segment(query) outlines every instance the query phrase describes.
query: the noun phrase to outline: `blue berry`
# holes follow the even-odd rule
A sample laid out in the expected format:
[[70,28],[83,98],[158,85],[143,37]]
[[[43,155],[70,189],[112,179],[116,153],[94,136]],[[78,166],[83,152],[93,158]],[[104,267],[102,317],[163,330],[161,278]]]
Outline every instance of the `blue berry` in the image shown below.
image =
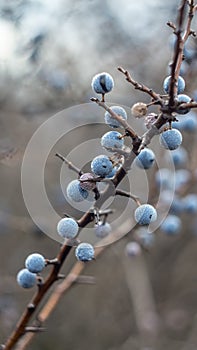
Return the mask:
[[84,189],[80,186],[80,181],[78,180],[74,180],[70,182],[67,187],[67,190],[66,190],[68,198],[74,201],[75,202],[80,202],[87,198],[88,196],[88,191]]
[[29,270],[25,268],[21,270],[20,270],[17,275],[17,282],[21,287],[26,288],[32,288],[36,283],[36,274],[29,271]]
[[104,94],[109,92],[113,89],[114,85],[114,81],[111,75],[105,72],[103,72],[98,74],[93,77],[91,85],[93,90],[94,91],[99,94]]
[[192,111],[193,112],[189,112],[185,117],[185,115],[180,118],[178,122],[172,122],[172,127],[180,131],[189,132],[187,133],[192,133],[196,132],[197,128],[197,120],[196,113]]
[[80,243],[77,247],[75,251],[75,255],[78,260],[81,261],[90,261],[94,259],[94,248],[91,244],[87,243]]
[[101,146],[107,148],[105,149],[113,148],[122,149],[122,148],[124,144],[124,139],[120,137],[122,136],[119,132],[115,131],[109,131],[102,136],[101,141]]
[[[90,173],[85,173],[81,175],[79,180],[84,180],[82,181],[80,181],[80,187],[85,190],[89,191],[93,190],[96,186],[96,183],[92,181],[88,181],[89,180],[93,180],[95,178],[94,174]],[[85,180],[87,180],[87,181],[83,181]]]
[[60,236],[64,238],[71,239],[75,238],[76,237],[78,233],[79,227],[77,223],[74,219],[70,218],[63,218],[58,222],[57,227],[57,231]]
[[157,218],[157,213],[155,209],[152,205],[146,204],[142,204],[144,205],[140,205],[135,211],[135,214],[134,212],[136,222],[140,224],[141,225],[147,225],[156,220]]
[[45,265],[45,259],[42,255],[37,253],[33,253],[26,258],[25,262],[25,266],[30,272],[34,273],[38,273],[42,271],[44,269]]
[[188,159],[187,151],[183,147],[179,147],[178,149],[172,151],[171,154],[173,162],[175,167],[177,168],[181,166],[184,166],[186,163]]
[[93,172],[94,173],[99,176],[104,177],[110,173],[112,171],[113,167],[112,163],[109,158],[105,155],[99,155],[92,160],[91,165],[91,169]]
[[[197,128],[197,121],[196,114],[192,112],[191,112],[183,119],[182,126],[183,131],[190,133],[192,133],[196,132]],[[176,124],[179,124],[179,121],[178,123]],[[182,121],[182,118],[181,119]],[[180,122],[181,123],[181,120]]]
[[152,167],[154,163],[155,159],[155,155],[153,151],[147,148],[144,148],[138,155],[136,158],[136,165],[140,168],[144,169],[148,169]]
[[[177,89],[177,93],[179,94],[183,92],[185,88],[185,81],[180,75],[178,78]],[[169,76],[165,78],[163,84],[163,88],[166,94],[167,93],[168,95],[169,91],[170,84],[171,78],[171,76]]]
[[195,194],[189,194],[183,199],[183,203],[184,209],[186,213],[193,214],[197,213],[197,195]]
[[160,227],[161,231],[169,235],[175,235],[179,233],[181,229],[181,222],[180,218],[175,215],[168,215],[162,223]]
[[114,177],[117,172],[118,171],[120,167],[119,166],[115,166],[115,168],[114,166],[112,170],[106,177],[106,178],[110,178]]
[[[187,103],[191,102],[191,98],[187,95],[183,94],[180,94],[177,96],[177,100],[178,104]],[[177,113],[180,114],[185,114],[189,113],[190,109],[191,108],[186,108],[182,110],[177,110]]]
[[174,129],[170,129],[168,130],[163,132],[160,136],[160,143],[165,149],[174,150],[178,148],[181,145],[182,141],[182,135],[179,130]]
[[[114,119],[110,114],[110,113],[106,111],[105,114],[105,123],[111,127],[114,128],[123,128],[123,127],[118,120]],[[114,112],[118,115],[122,117],[122,119],[127,120],[127,114],[125,110],[122,107],[118,106],[112,106],[111,109]]]
[[112,229],[110,224],[106,222],[104,224],[101,222],[97,222],[99,223],[95,224],[94,229],[95,227],[95,233],[97,237],[102,238],[106,237],[111,231]]

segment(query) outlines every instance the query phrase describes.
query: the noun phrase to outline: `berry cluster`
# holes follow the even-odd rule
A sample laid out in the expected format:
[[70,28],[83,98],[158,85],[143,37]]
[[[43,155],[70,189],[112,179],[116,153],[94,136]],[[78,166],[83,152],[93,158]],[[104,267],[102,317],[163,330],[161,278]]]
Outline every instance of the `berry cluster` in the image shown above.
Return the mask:
[[[182,228],[181,213],[189,215],[197,213],[197,195],[192,192],[191,179],[197,179],[197,174],[191,172],[187,164],[190,156],[183,144],[185,133],[192,133],[197,130],[197,122],[196,115],[191,110],[197,105],[191,97],[184,93],[186,88],[185,80],[183,76],[188,67],[196,56],[186,45],[187,38],[195,33],[190,28],[192,15],[196,9],[193,5],[193,0],[183,4],[189,6],[189,15],[184,35],[182,25],[182,17],[184,17],[184,5],[180,12],[177,27],[169,21],[169,25],[173,30],[173,61],[170,65],[170,71],[163,81],[163,94],[156,92],[151,88],[139,83],[132,78],[128,71],[120,67],[118,69],[132,86],[151,97],[149,103],[137,102],[131,108],[132,117],[140,119],[146,128],[145,133],[140,136],[134,131],[128,121],[128,115],[123,107],[115,105],[110,108],[105,101],[106,95],[114,89],[114,80],[110,74],[106,72],[97,73],[93,78],[91,85],[92,89],[99,97],[90,99],[105,110],[104,117],[105,124],[112,129],[102,135],[100,141],[104,153],[96,155],[92,160],[88,171],[84,173],[73,166],[73,170],[78,174],[69,184],[66,189],[67,198],[74,203],[86,201],[92,202],[90,208],[79,220],[69,217],[63,217],[57,224],[57,232],[63,241],[60,252],[56,259],[50,261],[37,253],[30,254],[25,261],[25,267],[17,273],[17,283],[24,288],[32,288],[36,283],[40,286],[44,283],[40,274],[46,265],[51,264],[55,265],[47,281],[54,282],[59,278],[59,271],[66,257],[74,245],[75,249],[75,257],[79,261],[76,266],[83,266],[81,262],[85,263],[94,260],[96,255],[95,247],[88,242],[80,242],[80,232],[87,224],[92,224],[92,229],[97,239],[104,243],[113,237],[113,224],[107,221],[111,210],[101,210],[102,206],[110,196],[122,195],[135,201],[136,208],[131,215],[131,221],[136,223],[135,240],[128,243],[125,250],[126,255],[133,258],[140,255],[144,246],[147,250],[153,245],[155,238],[154,233],[149,231],[152,223],[158,220],[158,213],[161,208],[170,207],[169,213],[160,224],[159,231],[168,236],[177,236]],[[154,197],[149,203],[141,203],[140,199],[134,195],[117,188],[126,175],[131,169],[134,162],[141,171],[150,171],[151,179],[160,191],[160,201],[157,205]],[[152,138],[158,136],[159,143],[164,154],[164,158],[167,162],[171,158],[175,171],[173,172],[166,167],[158,170],[154,167],[156,163],[156,157],[153,151],[149,148]],[[26,331],[25,327],[32,314],[27,311],[16,331],[20,332],[18,339]],[[38,289],[35,300],[35,310],[42,297],[39,292],[42,288]],[[71,273],[71,280],[76,280]],[[50,282],[46,287],[45,292],[50,286]],[[149,110],[150,105],[155,111]],[[104,186],[99,186],[100,182]]]
[[17,277],[17,281],[20,286],[24,288],[30,288],[34,286],[36,284],[37,280],[37,276],[44,268],[46,264],[45,258],[40,254],[36,253],[33,253],[28,256],[25,261],[25,268],[24,268],[18,272]]

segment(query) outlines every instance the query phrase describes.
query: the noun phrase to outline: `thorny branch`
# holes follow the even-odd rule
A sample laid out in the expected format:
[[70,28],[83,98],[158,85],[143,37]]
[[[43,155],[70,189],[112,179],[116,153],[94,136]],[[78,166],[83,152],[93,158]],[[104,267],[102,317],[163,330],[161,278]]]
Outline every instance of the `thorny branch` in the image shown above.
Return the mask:
[[[173,60],[171,67],[171,81],[169,95],[169,100],[167,104],[164,98],[146,86],[135,81],[131,76],[129,72],[121,67],[118,67],[118,70],[123,73],[127,81],[134,86],[134,88],[148,94],[152,100],[148,106],[154,104],[158,104],[161,112],[151,128],[140,137],[136,133],[129,124],[107,106],[103,99],[92,98],[92,101],[96,103],[101,107],[110,113],[113,118],[119,121],[124,128],[126,133],[132,140],[132,150],[112,180],[107,183],[105,190],[100,193],[100,197],[96,200],[94,206],[99,210],[104,202],[110,197],[121,192],[115,189],[130,169],[131,165],[135,158],[142,148],[149,144],[154,136],[159,133],[161,127],[175,118],[172,113],[176,112],[175,103],[175,96],[177,92],[176,82],[178,78],[183,57],[183,51],[184,45],[188,37],[194,33],[191,29],[191,23],[196,7],[193,0],[182,0],[178,13],[177,25],[170,25],[176,36],[176,42]],[[56,263],[52,264],[52,268],[46,280],[38,287],[37,291],[23,313],[14,330],[3,347],[6,350],[10,350],[16,345],[19,340],[23,340],[19,344],[18,350],[24,349],[28,344],[38,330],[43,330],[42,324],[49,316],[59,301],[61,297],[72,285],[77,279],[84,268],[85,264],[81,262],[77,262],[64,280],[59,284],[56,287],[38,315],[40,326],[38,327],[35,321],[32,327],[27,325],[49,289],[58,279],[59,272],[65,260],[73,247],[68,242],[61,247],[60,251],[55,259]],[[93,209],[90,209],[77,221],[80,228],[84,227],[94,219]],[[56,155],[74,171],[80,175],[82,174],[81,170],[76,167],[57,152]],[[112,233],[113,238],[123,236],[130,228],[130,221],[129,224],[124,224],[124,233],[120,230],[116,233]],[[189,2],[189,12],[185,32],[183,32],[183,28],[186,6]],[[182,104],[177,109],[192,108],[197,107],[197,103],[192,102],[188,103]],[[110,244],[111,235],[105,238],[103,244]],[[104,250],[104,246],[96,249],[96,256]]]

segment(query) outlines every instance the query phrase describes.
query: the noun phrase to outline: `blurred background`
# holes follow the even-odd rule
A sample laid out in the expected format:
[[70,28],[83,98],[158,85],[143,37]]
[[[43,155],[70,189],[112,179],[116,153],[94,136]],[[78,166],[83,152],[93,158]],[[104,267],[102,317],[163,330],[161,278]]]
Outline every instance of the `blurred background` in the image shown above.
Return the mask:
[[[32,252],[38,252],[50,259],[57,255],[59,244],[42,233],[32,220],[25,206],[21,189],[21,165],[26,147],[31,137],[40,125],[58,112],[70,107],[77,112],[68,114],[66,127],[77,125],[78,117],[88,121],[103,120],[103,111],[84,107],[94,94],[91,88],[92,76],[105,70],[113,76],[116,85],[107,100],[112,104],[126,106],[130,123],[142,134],[145,129],[139,120],[131,120],[130,107],[136,102],[149,100],[141,92],[134,90],[117,70],[118,65],[130,71],[134,79],[147,85],[159,93],[163,94],[162,83],[169,71],[168,65],[172,58],[173,39],[170,28],[165,25],[167,21],[176,21],[178,1],[143,0],[139,2],[108,0],[102,2],[98,0],[81,1],[59,0],[55,2],[47,0],[0,0],[0,160],[0,220],[1,232],[0,257],[0,335],[2,344],[10,333],[32,295],[33,290],[23,290],[16,284],[16,274],[23,267],[25,258]],[[192,209],[182,210],[175,205],[172,212],[182,219],[178,234],[170,235],[158,230],[153,237],[133,232],[107,248],[97,260],[87,266],[85,273],[96,277],[96,285],[76,285],[70,289],[46,324],[47,331],[36,336],[29,349],[69,349],[82,350],[90,347],[95,350],[162,349],[197,349],[197,297],[196,254],[197,244],[196,197],[193,198]],[[46,164],[45,181],[50,201],[57,212],[62,215],[68,207],[59,185],[60,161],[54,157],[54,152],[61,151],[64,155],[91,135],[95,136],[95,128],[79,128],[76,135],[62,139],[60,145],[55,145]],[[189,193],[196,194],[196,133],[197,127],[196,114],[192,113],[190,126],[183,126],[184,146],[187,153],[186,160],[177,169],[186,169],[189,173],[180,173],[177,188],[178,204]],[[182,74],[186,81],[186,93],[196,100],[196,43],[192,38],[188,43]],[[125,246],[132,240],[141,241],[141,254],[136,253],[130,258],[125,253]],[[157,191],[154,172],[150,173],[151,187],[150,198],[154,198]],[[67,273],[75,261],[74,252],[69,257],[62,271]],[[139,185],[135,194],[143,197],[143,185]],[[69,214],[79,216],[80,212],[73,209]],[[163,201],[167,201],[169,193],[166,192]],[[168,166],[163,153],[164,167]],[[192,28],[196,30],[196,18]],[[36,168],[31,177],[36,176]],[[98,151],[95,144],[95,156]],[[121,207],[119,201],[115,207]],[[74,108],[81,104],[82,108]]]

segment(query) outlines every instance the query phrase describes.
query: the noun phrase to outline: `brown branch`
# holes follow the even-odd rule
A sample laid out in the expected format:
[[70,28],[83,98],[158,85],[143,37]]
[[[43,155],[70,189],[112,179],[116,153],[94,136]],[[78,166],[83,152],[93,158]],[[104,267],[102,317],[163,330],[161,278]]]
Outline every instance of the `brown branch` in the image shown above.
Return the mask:
[[197,108],[197,102],[189,102],[187,103],[181,103],[181,105],[179,105],[177,110],[182,110],[190,108]]
[[58,153],[56,153],[55,156],[56,156],[60,159],[66,164],[67,164],[68,168],[72,170],[78,174],[80,176],[84,173],[78,168],[70,161],[66,158],[60,154]]
[[124,74],[127,81],[133,85],[135,89],[139,90],[146,93],[150,96],[156,101],[159,103],[157,104],[163,104],[163,100],[161,99],[160,95],[155,92],[151,89],[144,85],[137,82],[133,79],[132,78],[129,72],[121,67],[116,68],[122,73]]
[[[65,279],[59,284],[55,288],[48,300],[39,313],[37,319],[39,320],[40,326],[46,321],[56,307],[60,300],[63,296],[72,286],[77,280],[87,265],[86,263],[80,262],[76,262],[74,266],[69,273]],[[119,240],[127,234],[131,233],[132,222],[129,218],[125,223],[121,225],[118,229],[109,234],[106,238],[102,239],[99,243],[99,247],[95,247],[95,258],[97,258],[109,245],[115,241]],[[24,350],[33,338],[35,335],[35,333],[28,333],[25,334],[16,348],[16,350]]]
[[62,265],[69,253],[72,247],[71,246],[63,245],[57,257],[59,264],[55,264],[52,269],[51,272],[46,280],[38,289],[31,301],[22,315],[15,328],[13,332],[10,336],[5,344],[4,350],[9,350],[13,348],[13,347],[24,333],[27,325],[32,316],[46,293],[54,282],[57,280],[59,271]]
[[169,90],[169,107],[173,108],[175,103],[175,96],[177,93],[177,83],[176,85],[180,72],[181,65],[183,58],[183,53],[184,45],[188,38],[191,33],[191,22],[194,15],[194,10],[195,12],[193,0],[190,1],[190,7],[188,17],[188,19],[184,33],[183,32],[183,28],[185,17],[185,13],[187,4],[187,0],[182,0],[181,4],[178,10],[177,27],[176,31],[173,32],[176,36],[176,42],[174,50],[174,56],[173,61],[171,65],[171,80]]
[[141,203],[138,196],[135,195],[128,192],[126,192],[122,190],[116,190],[115,195],[118,195],[133,199],[139,207],[141,204]]
[[97,98],[93,98],[95,97],[91,98],[91,101],[94,102],[104,109],[116,120],[123,126],[127,135],[131,137],[134,142],[139,141],[139,138],[135,131],[134,131],[128,123],[127,121],[117,114],[109,107],[107,106],[105,102],[101,101]]

